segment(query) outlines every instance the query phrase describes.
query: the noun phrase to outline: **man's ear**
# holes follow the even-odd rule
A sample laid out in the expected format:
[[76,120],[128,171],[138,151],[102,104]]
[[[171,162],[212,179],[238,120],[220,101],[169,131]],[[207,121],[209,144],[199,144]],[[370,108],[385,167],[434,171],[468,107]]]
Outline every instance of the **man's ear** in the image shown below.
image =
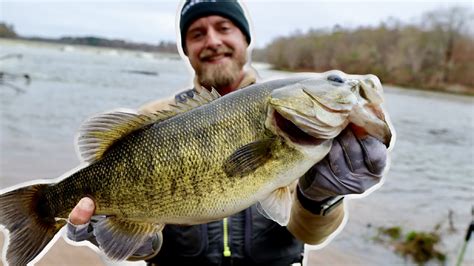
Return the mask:
[[182,45],[183,52],[187,57],[188,55],[187,48],[187,44],[185,39],[184,44],[185,45]]

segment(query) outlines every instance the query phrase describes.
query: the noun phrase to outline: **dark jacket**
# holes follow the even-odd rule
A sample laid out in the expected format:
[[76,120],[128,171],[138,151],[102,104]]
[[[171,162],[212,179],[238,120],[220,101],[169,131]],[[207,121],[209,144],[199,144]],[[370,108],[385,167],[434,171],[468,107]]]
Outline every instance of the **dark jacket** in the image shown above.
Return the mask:
[[[166,225],[163,231],[163,245],[157,256],[148,261],[151,265],[290,265],[295,262],[301,262],[303,253],[303,243],[295,239],[286,228],[262,216],[254,206],[227,218],[227,237],[224,237],[224,224],[223,220],[200,225],[187,226],[171,225]],[[224,254],[224,246],[230,247],[230,254]]]

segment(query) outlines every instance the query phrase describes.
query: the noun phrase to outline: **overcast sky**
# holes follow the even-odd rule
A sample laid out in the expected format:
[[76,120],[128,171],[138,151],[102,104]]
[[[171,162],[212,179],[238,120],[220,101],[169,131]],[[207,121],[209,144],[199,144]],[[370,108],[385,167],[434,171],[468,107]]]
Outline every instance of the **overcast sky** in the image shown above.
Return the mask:
[[[0,21],[12,24],[18,34],[26,36],[56,37],[67,36],[99,36],[155,44],[161,41],[176,41],[176,13],[182,1],[160,0],[64,0],[60,1],[28,0],[0,0]],[[337,24],[345,27],[368,26],[375,26],[391,17],[406,23],[417,22],[425,12],[453,6],[461,6],[473,10],[473,1],[422,1],[418,0],[406,1],[339,1],[281,1],[247,0],[245,4],[247,10],[251,17],[254,28],[253,34],[256,47],[262,47],[278,36],[288,35],[297,30],[305,32],[310,28],[331,28]]]

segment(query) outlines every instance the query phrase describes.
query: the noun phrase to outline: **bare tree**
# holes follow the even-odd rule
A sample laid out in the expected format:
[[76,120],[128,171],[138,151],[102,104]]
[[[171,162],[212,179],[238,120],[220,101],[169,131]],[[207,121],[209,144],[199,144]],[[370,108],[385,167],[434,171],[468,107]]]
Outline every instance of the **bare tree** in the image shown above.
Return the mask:
[[438,39],[441,51],[442,50],[444,58],[443,63],[442,80],[445,84],[450,81],[450,73],[453,68],[453,63],[452,59],[453,55],[453,51],[456,43],[462,36],[467,34],[472,35],[472,28],[474,17],[472,10],[460,7],[453,7],[448,9],[442,9],[430,12],[425,14],[424,17],[422,26],[429,30],[433,30]]

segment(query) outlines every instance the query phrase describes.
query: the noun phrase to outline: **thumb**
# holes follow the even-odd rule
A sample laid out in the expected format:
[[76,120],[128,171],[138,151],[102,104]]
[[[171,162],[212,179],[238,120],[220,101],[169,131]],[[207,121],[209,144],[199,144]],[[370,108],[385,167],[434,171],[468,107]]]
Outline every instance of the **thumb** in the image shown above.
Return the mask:
[[92,199],[86,197],[81,199],[71,212],[69,216],[69,222],[75,225],[80,225],[85,224],[89,222],[93,214],[95,209],[95,205]]

